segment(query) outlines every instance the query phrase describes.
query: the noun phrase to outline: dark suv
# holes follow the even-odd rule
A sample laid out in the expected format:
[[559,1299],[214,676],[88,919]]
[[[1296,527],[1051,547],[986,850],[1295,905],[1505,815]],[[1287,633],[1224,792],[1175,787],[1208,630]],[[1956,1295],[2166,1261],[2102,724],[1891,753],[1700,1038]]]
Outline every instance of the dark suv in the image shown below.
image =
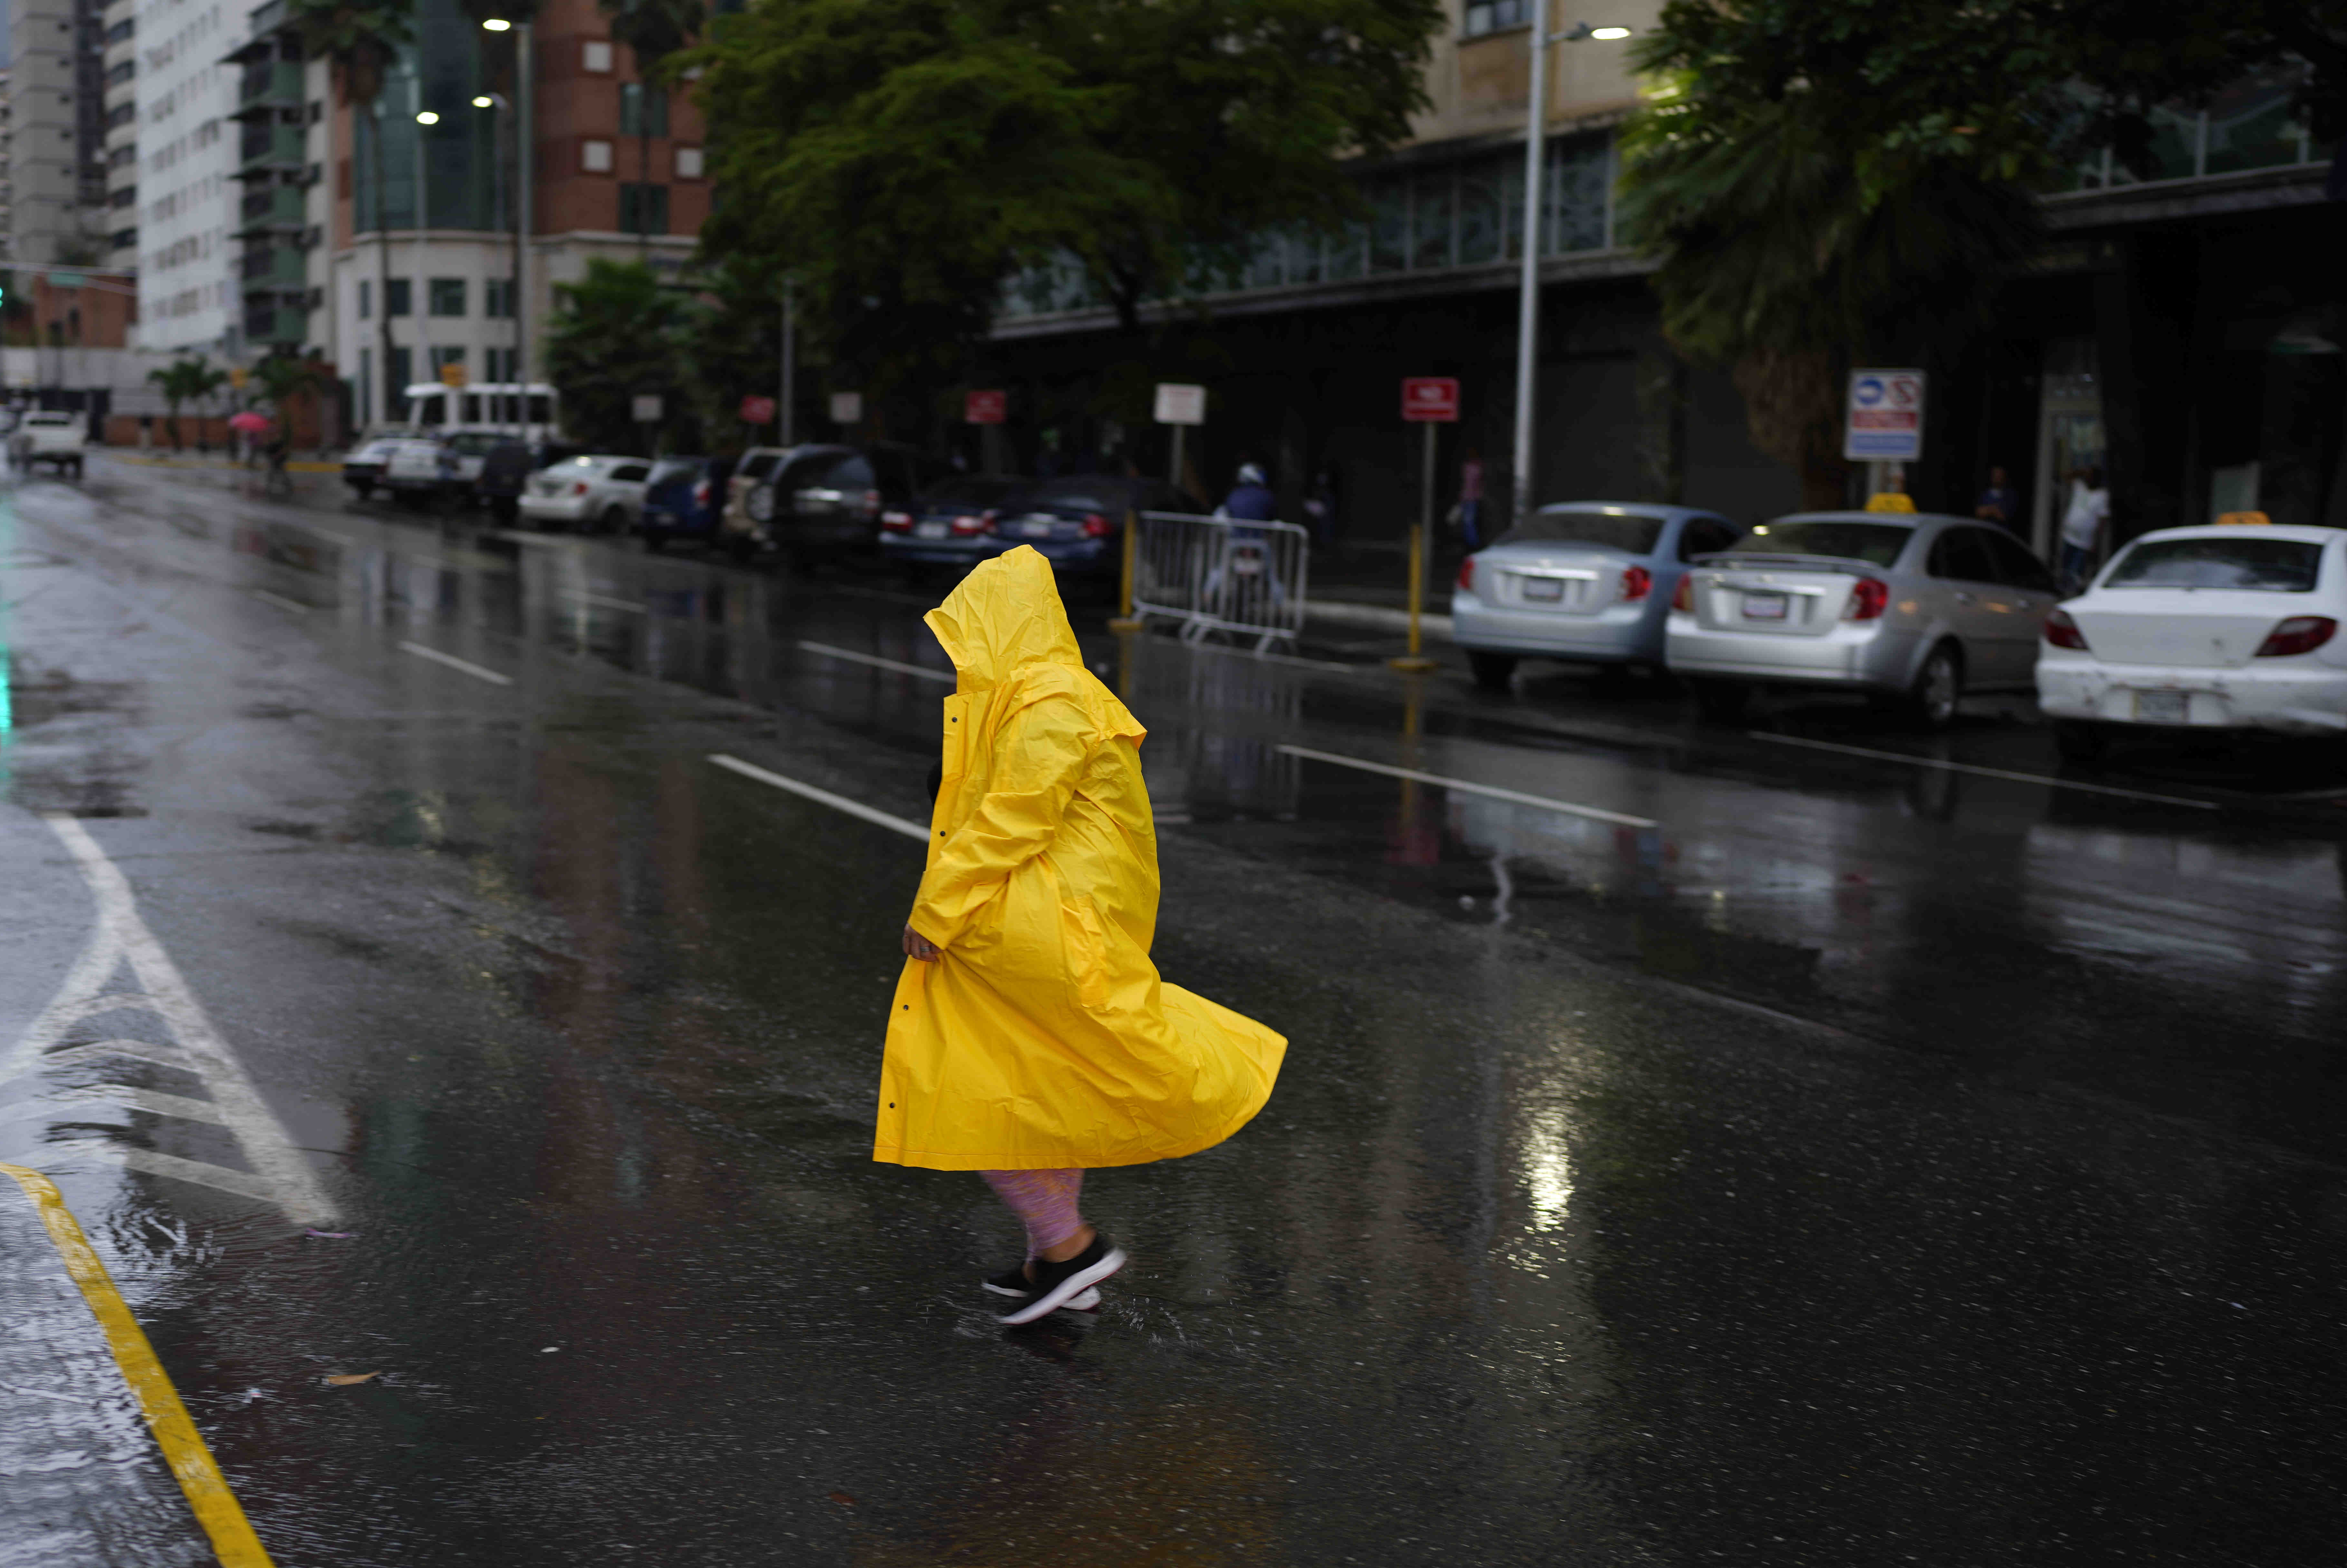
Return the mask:
[[772,477],[754,486],[743,499],[751,542],[778,549],[795,560],[876,551],[883,510],[906,507],[944,466],[907,446],[876,444],[863,446],[821,446],[800,449]]

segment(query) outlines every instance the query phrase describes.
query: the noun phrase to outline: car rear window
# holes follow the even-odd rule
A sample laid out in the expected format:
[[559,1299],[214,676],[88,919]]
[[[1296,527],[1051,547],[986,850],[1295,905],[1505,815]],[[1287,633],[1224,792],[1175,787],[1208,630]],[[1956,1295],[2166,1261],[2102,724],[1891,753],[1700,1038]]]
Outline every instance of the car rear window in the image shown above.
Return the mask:
[[2106,588],[2191,588],[2304,593],[2318,586],[2321,545],[2298,540],[2235,535],[2137,542],[2119,558],[2100,585]]
[[994,505],[1005,501],[1030,482],[1020,478],[1003,476],[958,476],[935,483],[923,491],[919,498],[923,505],[939,507]]
[[1850,520],[1796,520],[1759,524],[1731,546],[1727,553],[1747,555],[1795,555],[1860,561],[1883,569],[1893,565],[1914,535],[1911,527]]
[[1614,548],[1639,556],[1652,554],[1664,528],[1663,518],[1647,515],[1593,510],[1543,510],[1537,513],[1501,538],[1499,544],[1584,544]]
[[750,480],[763,479],[774,470],[780,454],[768,452],[753,454],[743,460],[738,468],[738,476]]

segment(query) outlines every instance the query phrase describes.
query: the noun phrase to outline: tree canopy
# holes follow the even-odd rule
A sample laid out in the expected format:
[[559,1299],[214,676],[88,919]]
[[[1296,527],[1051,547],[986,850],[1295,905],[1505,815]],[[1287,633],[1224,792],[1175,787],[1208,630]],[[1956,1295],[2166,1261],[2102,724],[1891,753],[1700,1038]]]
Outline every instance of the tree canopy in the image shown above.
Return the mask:
[[1337,160],[1393,147],[1425,101],[1419,77],[1444,10],[1438,0],[775,0],[712,22],[706,43],[671,63],[704,71],[698,85],[723,202],[703,235],[708,250],[795,275],[808,322],[849,360],[901,361],[926,344],[961,345],[984,334],[1005,281],[1020,267],[1072,255],[1131,331],[1146,302],[1177,290],[1198,247],[1236,243],[1266,227],[1333,223],[1353,209]]
[[[693,450],[700,445],[700,420],[687,391],[696,378],[688,375],[684,347],[695,303],[682,291],[662,285],[647,265],[591,257],[579,282],[557,285],[555,310],[548,324],[545,351],[548,377],[560,393],[565,427],[595,449],[609,452],[641,452],[648,436],[668,450]],[[632,398],[646,393],[663,398],[663,419],[649,433],[633,420]]]

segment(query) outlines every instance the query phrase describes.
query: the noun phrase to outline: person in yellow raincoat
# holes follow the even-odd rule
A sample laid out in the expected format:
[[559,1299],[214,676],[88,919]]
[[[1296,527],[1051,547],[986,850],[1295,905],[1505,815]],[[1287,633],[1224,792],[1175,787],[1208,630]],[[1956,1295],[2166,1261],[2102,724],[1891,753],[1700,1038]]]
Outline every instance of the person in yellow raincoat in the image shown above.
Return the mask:
[[958,684],[940,713],[942,756],[925,872],[902,939],[907,960],[891,1004],[873,1158],[922,1168],[979,1171],[1028,1226],[1029,1264],[986,1282],[1010,1301],[1003,1322],[1028,1323],[1059,1307],[1097,1305],[1096,1286],[1123,1265],[1124,1254],[1082,1221],[1077,1204],[1083,1170],[1181,1157],[1219,1143],[1252,1118],[1268,1099],[1286,1041],[1255,1021],[1161,980],[1150,958],[1159,894],[1154,830],[1137,748],[1147,732],[1084,665],[1047,559],[1027,546],[979,566],[926,620],[956,666]]

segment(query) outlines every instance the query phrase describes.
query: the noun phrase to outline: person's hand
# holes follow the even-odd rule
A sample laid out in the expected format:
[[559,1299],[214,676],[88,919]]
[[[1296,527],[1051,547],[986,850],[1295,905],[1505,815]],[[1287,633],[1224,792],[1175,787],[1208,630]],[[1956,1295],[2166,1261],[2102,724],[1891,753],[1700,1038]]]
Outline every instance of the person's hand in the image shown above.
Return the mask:
[[935,961],[940,955],[941,949],[917,932],[908,923],[903,927],[902,939],[903,951],[907,957],[919,961]]

